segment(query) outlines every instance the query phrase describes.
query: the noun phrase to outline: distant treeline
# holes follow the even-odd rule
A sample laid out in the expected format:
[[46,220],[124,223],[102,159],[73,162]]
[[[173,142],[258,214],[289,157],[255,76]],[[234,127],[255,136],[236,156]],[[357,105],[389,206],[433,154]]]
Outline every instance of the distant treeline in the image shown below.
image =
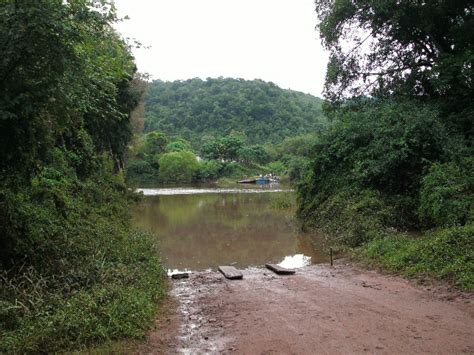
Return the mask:
[[291,181],[297,181],[308,168],[309,164],[308,156],[312,146],[316,140],[316,136],[310,134],[287,138],[279,144],[249,144],[243,133],[235,132],[223,137],[217,137],[204,143],[198,148],[191,147],[190,143],[180,137],[170,136],[158,131],[153,131],[136,138],[129,152],[129,160],[127,166],[127,178],[130,183],[137,185],[151,185],[173,183],[185,183],[211,181],[224,177],[236,180],[243,177],[267,173],[275,173]]
[[244,132],[249,144],[278,143],[287,137],[322,131],[326,126],[327,122],[322,111],[322,100],[311,95],[289,90],[282,89],[274,84],[258,80],[249,81],[241,79],[222,78],[212,79],[192,79],[184,81],[164,82],[159,80],[151,82],[145,102],[145,119],[144,126],[145,132],[158,130],[169,135],[180,136],[196,146],[215,137],[227,136],[233,131]]

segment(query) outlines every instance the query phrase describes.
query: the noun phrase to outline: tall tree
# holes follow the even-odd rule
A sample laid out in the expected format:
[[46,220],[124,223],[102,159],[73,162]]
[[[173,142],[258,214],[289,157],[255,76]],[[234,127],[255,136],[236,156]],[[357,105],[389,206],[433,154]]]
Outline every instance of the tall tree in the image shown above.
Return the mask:
[[474,52],[474,3],[469,0],[435,0],[431,1],[411,0],[316,0],[316,8],[320,21],[318,25],[323,43],[330,53],[325,92],[326,97],[333,102],[340,102],[348,97],[357,97],[365,95],[382,96],[398,95],[437,101],[441,104],[445,115],[449,115],[463,132],[472,135],[472,119],[474,115],[473,88],[474,70],[473,66]]

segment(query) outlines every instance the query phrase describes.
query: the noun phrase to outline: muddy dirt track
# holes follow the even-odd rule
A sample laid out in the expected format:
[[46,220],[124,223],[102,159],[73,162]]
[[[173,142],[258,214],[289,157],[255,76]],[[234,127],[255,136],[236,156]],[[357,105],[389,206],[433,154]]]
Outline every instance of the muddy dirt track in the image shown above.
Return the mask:
[[191,354],[214,353],[245,354],[345,354],[362,353],[391,354],[424,353],[445,354],[474,353],[474,307],[472,295],[453,292],[440,287],[417,286],[398,277],[358,270],[342,263],[333,268],[323,265],[305,267],[292,276],[278,276],[263,268],[243,270],[244,280],[228,281],[216,272],[193,273],[188,279],[173,281],[172,293],[176,310],[158,319],[155,331],[151,333],[146,344],[140,349],[140,353]]

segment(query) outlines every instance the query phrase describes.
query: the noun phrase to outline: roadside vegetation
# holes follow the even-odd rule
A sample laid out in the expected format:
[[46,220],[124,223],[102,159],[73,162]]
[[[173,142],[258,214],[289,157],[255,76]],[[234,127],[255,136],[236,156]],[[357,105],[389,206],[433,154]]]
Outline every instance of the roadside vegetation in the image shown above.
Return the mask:
[[130,113],[138,103],[142,92],[135,79],[135,66],[127,44],[123,42],[111,26],[116,19],[112,6],[103,1],[82,0],[66,1],[7,1],[0,4],[0,42],[2,57],[0,64],[0,149],[2,156],[0,163],[0,353],[45,353],[71,350],[120,338],[143,337],[153,319],[158,301],[164,294],[164,272],[157,255],[152,237],[134,230],[130,227],[129,205],[136,197],[128,191],[124,179],[124,156],[132,131]]
[[[298,185],[299,214],[306,228],[319,228],[332,237],[332,243],[347,249],[353,249],[357,254],[391,270],[414,276],[425,275],[450,280],[463,289],[474,289],[474,213],[473,104],[472,67],[474,35],[472,30],[473,6],[469,1],[425,3],[386,1],[316,1],[322,42],[331,53],[324,95],[328,99],[325,109],[332,122],[330,129],[320,135],[312,153],[311,168]],[[410,231],[422,231],[421,235],[414,236]]]

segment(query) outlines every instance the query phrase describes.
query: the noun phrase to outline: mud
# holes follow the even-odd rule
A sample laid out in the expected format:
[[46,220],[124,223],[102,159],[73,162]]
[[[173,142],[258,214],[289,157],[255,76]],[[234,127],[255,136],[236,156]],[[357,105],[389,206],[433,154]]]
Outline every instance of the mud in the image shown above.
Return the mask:
[[474,311],[472,294],[465,294],[439,287],[415,285],[398,277],[358,270],[351,265],[340,263],[333,268],[323,265],[312,265],[299,270],[295,275],[278,276],[263,268],[244,269],[244,279],[232,281],[224,279],[218,272],[203,272],[191,274],[189,279],[173,281],[172,297],[175,301],[175,310],[159,321],[157,328],[139,352],[144,353],[188,354],[205,353],[244,354],[306,354],[369,353],[382,354],[405,353],[474,353]]

